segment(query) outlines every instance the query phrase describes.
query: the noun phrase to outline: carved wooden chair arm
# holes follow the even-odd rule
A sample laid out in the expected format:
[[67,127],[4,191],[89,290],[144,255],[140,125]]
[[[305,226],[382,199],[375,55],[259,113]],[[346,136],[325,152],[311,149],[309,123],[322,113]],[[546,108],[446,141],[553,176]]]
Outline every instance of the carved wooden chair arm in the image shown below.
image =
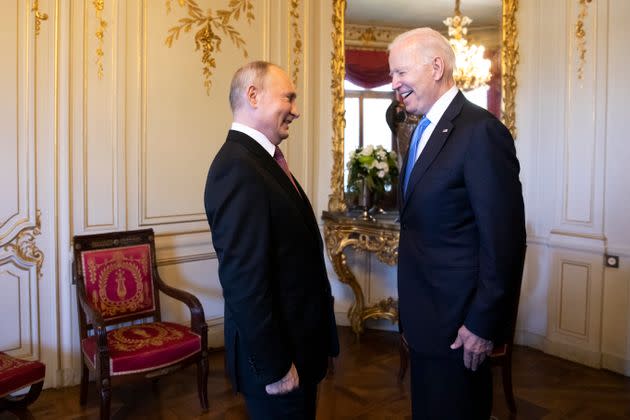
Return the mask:
[[205,320],[205,316],[203,308],[198,298],[192,294],[183,290],[167,285],[157,273],[156,278],[159,290],[169,296],[184,303],[189,308],[191,315],[191,329],[196,333],[202,335],[204,338],[207,327]]

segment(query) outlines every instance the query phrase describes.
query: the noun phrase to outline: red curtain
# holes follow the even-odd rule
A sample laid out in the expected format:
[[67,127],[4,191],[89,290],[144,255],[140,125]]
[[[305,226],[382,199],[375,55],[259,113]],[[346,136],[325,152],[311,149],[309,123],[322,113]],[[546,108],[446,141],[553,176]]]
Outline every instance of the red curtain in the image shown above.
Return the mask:
[[386,51],[356,50],[346,49],[345,53],[346,71],[346,79],[359,86],[369,89],[391,83],[391,78],[389,74],[388,55]]

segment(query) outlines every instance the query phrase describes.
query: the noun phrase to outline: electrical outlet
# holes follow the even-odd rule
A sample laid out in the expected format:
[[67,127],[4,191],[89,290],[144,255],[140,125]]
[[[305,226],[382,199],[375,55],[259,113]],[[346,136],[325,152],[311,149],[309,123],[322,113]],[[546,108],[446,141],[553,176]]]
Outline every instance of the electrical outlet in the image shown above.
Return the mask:
[[607,267],[614,268],[618,268],[619,266],[619,256],[606,254],[605,257],[605,266]]

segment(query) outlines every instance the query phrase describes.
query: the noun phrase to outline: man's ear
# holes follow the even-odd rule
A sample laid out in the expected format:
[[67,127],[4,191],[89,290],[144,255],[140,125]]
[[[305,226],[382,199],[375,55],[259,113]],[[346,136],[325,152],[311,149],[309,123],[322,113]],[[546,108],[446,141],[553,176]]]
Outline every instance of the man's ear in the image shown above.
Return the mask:
[[441,57],[437,56],[433,58],[431,65],[432,65],[433,75],[434,80],[437,81],[441,80],[443,78],[445,70],[445,66],[444,61]]
[[249,105],[253,108],[256,108],[258,104],[258,99],[259,92],[257,88],[253,85],[249,85],[246,94]]

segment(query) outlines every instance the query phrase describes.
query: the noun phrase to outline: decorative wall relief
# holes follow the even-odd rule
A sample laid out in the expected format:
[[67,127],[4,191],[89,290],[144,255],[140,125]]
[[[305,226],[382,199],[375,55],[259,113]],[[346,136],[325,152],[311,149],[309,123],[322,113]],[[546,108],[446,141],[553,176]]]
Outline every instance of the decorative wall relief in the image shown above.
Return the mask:
[[[231,22],[238,21],[243,14],[250,25],[255,18],[253,12],[254,7],[251,0],[229,0],[228,9],[215,10],[208,9],[204,12],[195,0],[177,0],[180,6],[186,8],[188,16],[178,20],[178,24],[169,29],[165,43],[170,49],[174,41],[178,40],[181,34],[190,32],[194,28],[199,28],[195,34],[194,39],[196,51],[202,50],[202,73],[207,94],[209,95],[212,85],[213,70],[216,66],[215,53],[221,51],[222,38],[216,33],[221,33],[230,39],[237,48],[243,51],[243,56],[247,58],[246,42],[241,35],[234,27]],[[168,14],[172,11],[171,1],[166,1],[166,8]]]
[[41,235],[41,211],[37,209],[36,216],[36,222],[35,226],[31,226],[23,229],[8,243],[4,246],[4,250],[12,253],[25,263],[31,265],[35,264],[38,278],[42,278],[42,268],[44,257],[44,253],[36,246],[36,236]]
[[105,4],[104,5],[104,0],[93,0],[92,2],[95,9],[98,27],[95,33],[98,42],[96,52],[96,58],[95,60],[97,68],[97,76],[99,80],[103,78],[104,72],[103,62],[104,50],[104,35],[107,23],[102,17],[103,12]]
[[345,27],[345,44],[357,48],[370,48],[386,50],[388,45],[391,43],[396,36],[406,31],[406,28],[398,28],[352,24],[347,24]]
[[34,0],[33,5],[31,9],[32,12],[34,12],[35,18],[35,35],[38,36],[40,32],[41,26],[41,22],[44,21],[48,20],[48,15],[45,13],[39,11],[39,0]]
[[294,55],[292,65],[292,72],[291,70],[293,84],[297,86],[298,77],[301,60],[302,46],[302,41],[299,29],[299,0],[290,0],[290,9],[291,27],[292,31],[291,35],[294,42],[292,49]]
[[578,19],[575,28],[575,33],[577,41],[578,56],[579,62],[577,70],[577,76],[579,80],[583,80],[584,67],[586,60],[586,33],[585,29],[584,20],[588,13],[588,5],[593,0],[579,0],[580,10],[578,14]]

